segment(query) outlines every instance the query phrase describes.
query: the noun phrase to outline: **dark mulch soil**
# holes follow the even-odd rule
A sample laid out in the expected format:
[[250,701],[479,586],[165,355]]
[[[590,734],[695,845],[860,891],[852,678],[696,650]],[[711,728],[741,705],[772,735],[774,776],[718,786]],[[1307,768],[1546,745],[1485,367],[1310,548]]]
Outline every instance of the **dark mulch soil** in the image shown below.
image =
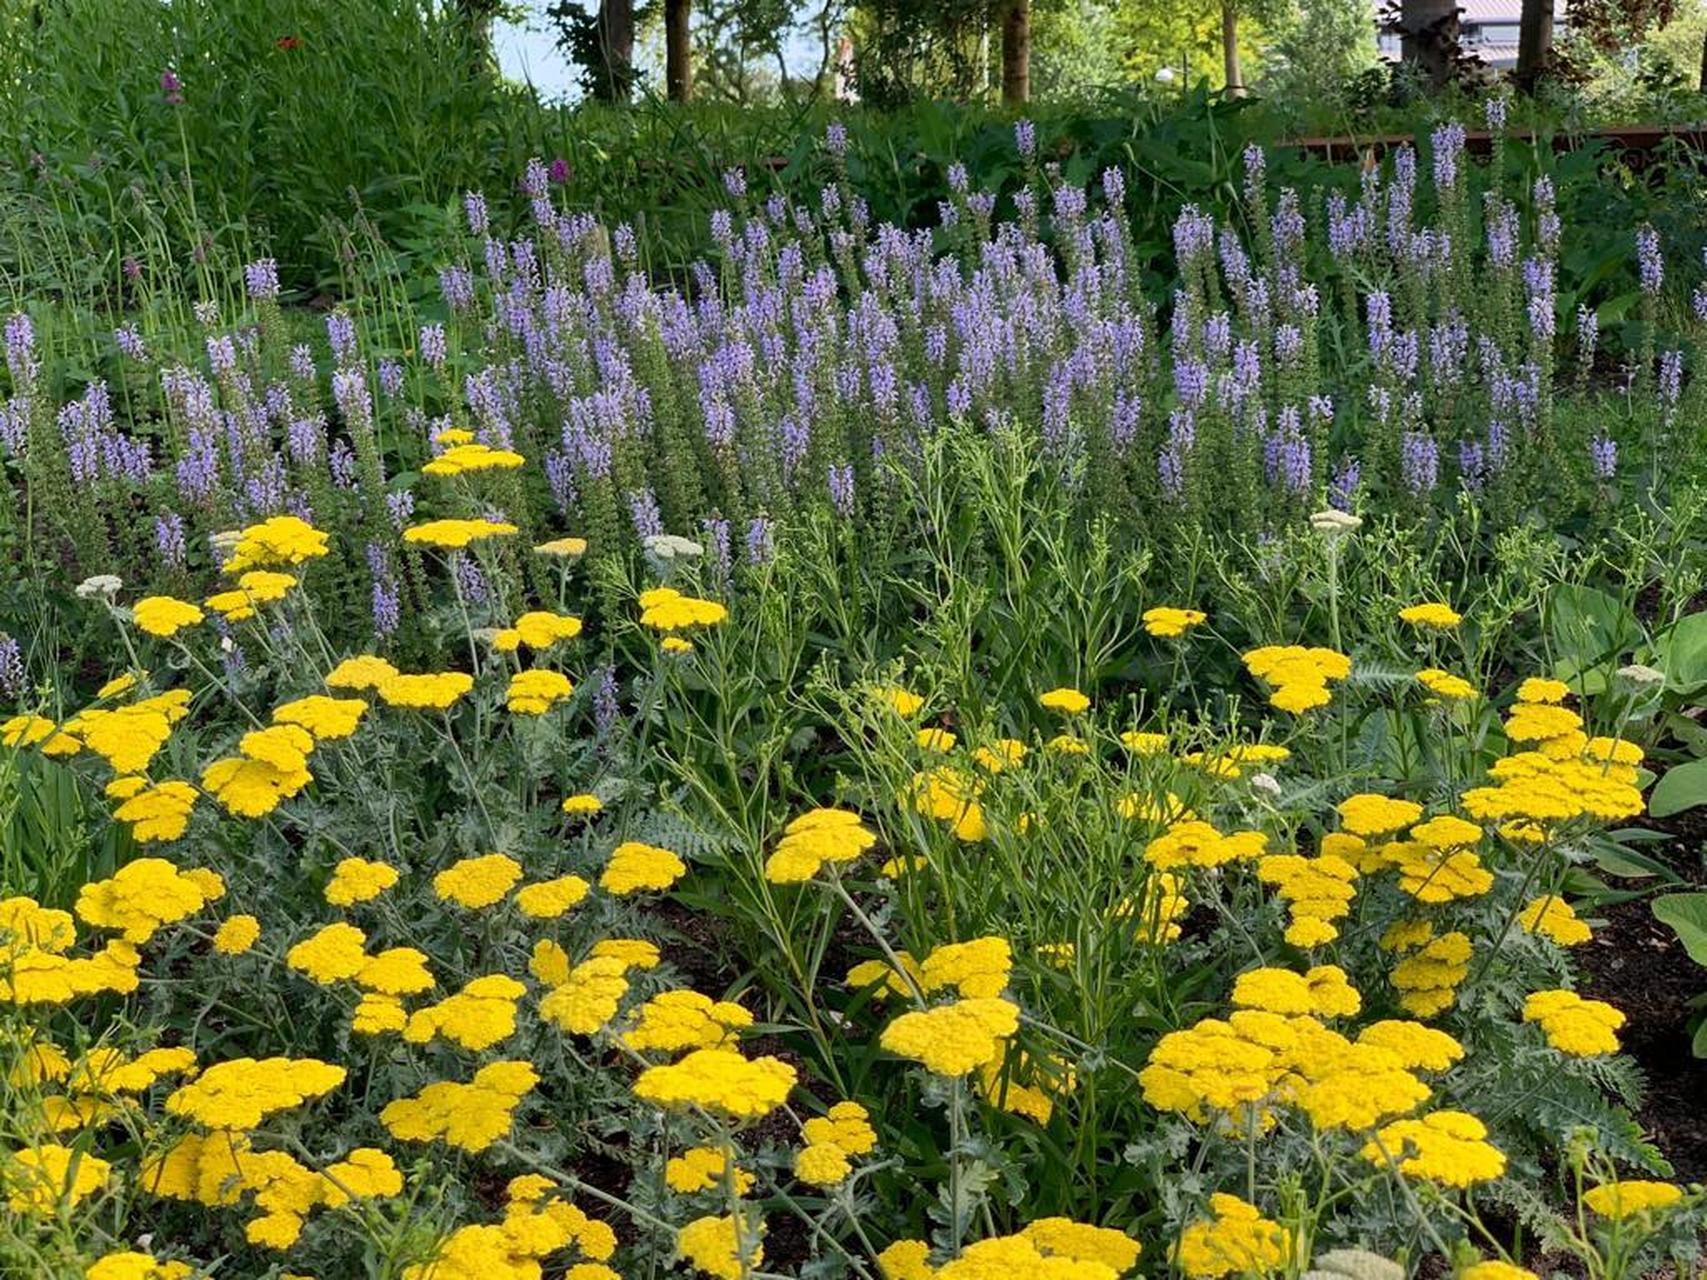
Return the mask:
[[[1690,960],[1671,929],[1654,918],[1647,898],[1601,909],[1595,938],[1578,951],[1581,991],[1619,1007],[1629,1019],[1620,1035],[1625,1049],[1642,1066],[1649,1087],[1638,1118],[1673,1165],[1680,1182],[1707,1182],[1707,1062],[1691,1055],[1688,1002],[1707,990],[1707,972]],[[1641,851],[1667,864],[1693,886],[1707,886],[1707,814],[1690,812],[1643,824],[1673,837],[1665,845],[1644,845]]]

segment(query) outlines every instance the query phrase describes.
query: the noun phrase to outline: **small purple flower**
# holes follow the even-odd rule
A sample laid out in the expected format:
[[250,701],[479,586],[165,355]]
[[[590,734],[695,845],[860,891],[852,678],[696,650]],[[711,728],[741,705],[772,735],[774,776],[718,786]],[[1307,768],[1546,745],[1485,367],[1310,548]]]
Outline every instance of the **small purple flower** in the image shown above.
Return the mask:
[[302,343],[292,347],[289,358],[289,362],[292,373],[299,381],[306,383],[314,382],[317,371],[312,351],[308,344]]
[[399,530],[403,529],[412,518],[415,508],[414,494],[406,489],[386,494],[386,506],[388,515],[394,527]]
[[662,517],[655,497],[650,490],[638,490],[628,494],[632,522],[638,538],[642,539],[662,535],[664,530]]
[[276,261],[271,258],[263,258],[247,264],[244,269],[246,288],[250,298],[257,301],[277,299],[280,291]]
[[1462,125],[1456,122],[1448,122],[1434,130],[1431,136],[1434,182],[1437,189],[1443,192],[1453,189],[1457,185],[1459,169],[1458,165],[1464,149],[1467,134]]
[[1603,481],[1609,481],[1616,475],[1618,462],[1618,451],[1616,442],[1609,436],[1604,434],[1598,434],[1590,441],[1590,461],[1593,472],[1596,478]]
[[447,339],[443,325],[434,323],[422,326],[419,333],[418,348],[423,359],[434,369],[443,369],[447,356]]
[[1475,493],[1481,491],[1486,475],[1486,460],[1483,448],[1479,442],[1471,440],[1464,440],[1459,443],[1459,468],[1461,483],[1468,492]]
[[1592,367],[1596,351],[1598,335],[1598,316],[1597,312],[1585,306],[1579,306],[1577,314],[1578,338],[1578,356],[1585,368]]
[[549,178],[552,183],[561,185],[568,181],[570,174],[569,164],[566,158],[560,156],[553,159],[548,170]]
[[1160,450],[1157,457],[1158,478],[1164,494],[1172,500],[1178,500],[1183,494],[1185,482],[1184,461],[1177,449],[1170,445]]
[[826,126],[825,139],[825,148],[833,156],[839,158],[845,156],[849,139],[847,128],[841,121],[832,121]]
[[349,364],[356,355],[357,338],[354,321],[348,313],[340,308],[330,313],[326,319],[326,328],[335,362],[341,366]]
[[357,460],[347,441],[340,439],[334,443],[329,454],[328,461],[331,474],[335,483],[346,490],[354,490],[357,483]]
[[147,361],[147,350],[143,339],[138,329],[134,326],[124,326],[114,331],[113,337],[119,350],[126,358],[140,362]]
[[1036,132],[1034,123],[1027,118],[1016,121],[1014,128],[1014,135],[1016,147],[1020,156],[1030,161],[1036,154]]
[[27,680],[20,643],[9,634],[0,633],[0,691],[9,699],[15,702],[22,698]]
[[439,277],[441,293],[447,305],[454,311],[465,311],[473,306],[475,286],[472,274],[463,266],[452,266],[442,270]]
[[206,349],[209,362],[215,373],[228,373],[235,369],[237,362],[237,354],[235,345],[230,337],[225,335],[219,335],[206,338]]
[[470,604],[481,604],[489,600],[490,590],[485,575],[474,558],[465,552],[459,550],[450,552],[449,560],[453,578],[463,599]]
[[1126,187],[1123,172],[1117,167],[1111,166],[1103,171],[1101,181],[1105,201],[1111,209],[1118,209],[1125,204]]
[[1487,130],[1494,133],[1500,133],[1505,129],[1507,121],[1508,99],[1502,95],[1496,95],[1488,98],[1484,104],[1484,117]]
[[170,105],[179,105],[184,102],[181,80],[169,66],[162,70],[160,78],[161,91],[163,100]]
[[1430,435],[1417,431],[1406,431],[1401,439],[1401,476],[1408,490],[1416,497],[1432,492],[1438,482],[1439,460],[1438,445]]
[[5,323],[4,336],[7,364],[16,386],[21,390],[33,381],[40,366],[35,354],[35,337],[32,319],[26,312],[19,311],[9,315]]
[[465,215],[470,233],[477,237],[483,237],[489,234],[489,215],[486,199],[482,191],[465,191],[463,199]]
[[724,189],[731,198],[737,200],[744,199],[748,190],[746,176],[744,170],[738,166],[724,171],[722,178]]
[[753,566],[760,566],[769,563],[774,556],[775,552],[770,521],[765,516],[756,516],[750,522],[744,539],[746,563]]
[[1644,225],[1636,231],[1636,243],[1640,286],[1645,295],[1654,296],[1660,292],[1664,281],[1664,262],[1658,231],[1650,225]]
[[946,182],[951,191],[963,195],[969,190],[969,177],[967,168],[962,162],[954,161],[948,167],[946,173]]
[[855,507],[855,480],[852,464],[832,464],[828,469],[827,484],[832,503],[838,514],[845,518],[851,517]]
[[1353,508],[1361,481],[1361,463],[1354,457],[1345,457],[1328,484],[1328,504],[1338,510],[1350,512]]
[[402,365],[393,359],[386,358],[379,362],[377,374],[380,387],[383,393],[389,396],[395,396],[401,391],[404,380],[404,371]]
[[714,577],[720,584],[728,581],[732,566],[731,537],[731,525],[727,519],[720,517],[712,517],[701,520],[701,528],[709,545],[708,562]]
[[1660,354],[1657,387],[1662,403],[1670,410],[1675,409],[1679,401],[1681,394],[1683,367],[1683,352],[1679,350],[1670,350]]
[[561,514],[567,515],[577,499],[573,465],[567,454],[555,450],[547,453],[544,466],[549,488]]
[[1176,257],[1181,268],[1188,267],[1202,257],[1214,251],[1215,224],[1213,218],[1205,214],[1194,204],[1188,204],[1182,210],[1174,225],[1173,236]]
[[1253,141],[1247,144],[1242,154],[1245,177],[1246,192],[1248,197],[1260,197],[1266,182],[1266,155],[1260,144]]
[[600,736],[608,736],[616,726],[621,716],[621,710],[618,698],[618,686],[613,666],[605,665],[598,669],[593,679],[594,687],[593,702],[596,728]]
[[157,516],[155,521],[154,542],[157,553],[165,564],[174,569],[183,569],[187,560],[187,548],[186,525],[182,514],[171,512]]

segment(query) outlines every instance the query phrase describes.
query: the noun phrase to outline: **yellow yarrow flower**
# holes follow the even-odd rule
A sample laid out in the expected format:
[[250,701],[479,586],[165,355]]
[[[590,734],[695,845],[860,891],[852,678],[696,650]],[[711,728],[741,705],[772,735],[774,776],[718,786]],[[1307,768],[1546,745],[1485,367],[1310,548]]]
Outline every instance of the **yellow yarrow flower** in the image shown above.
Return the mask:
[[242,914],[230,917],[221,924],[213,938],[213,948],[221,954],[234,956],[243,954],[252,948],[259,937],[261,929],[258,919],[252,915]]
[[[664,1174],[666,1185],[677,1193],[688,1194],[721,1189],[728,1166],[724,1152],[708,1147],[695,1147],[667,1160]],[[745,1196],[751,1189],[754,1182],[753,1174],[737,1168],[731,1176],[737,1196]]]
[[132,618],[139,629],[154,636],[170,638],[185,628],[199,624],[205,617],[203,610],[191,603],[168,596],[150,596],[139,600],[132,608]]
[[1573,907],[1555,894],[1532,899],[1517,916],[1518,924],[1527,932],[1548,938],[1560,946],[1575,946],[1590,940],[1593,936],[1590,927],[1578,918]]
[[719,1280],[743,1280],[752,1266],[759,1266],[763,1260],[763,1247],[757,1240],[741,1240],[741,1228],[735,1217],[707,1215],[691,1221],[677,1232],[677,1252],[700,1271]]
[[380,698],[392,707],[446,711],[473,688],[473,677],[460,671],[429,674],[393,674],[381,680],[376,688]]
[[675,854],[668,850],[634,841],[621,843],[613,851],[599,882],[601,888],[618,896],[644,891],[662,891],[667,889],[687,871],[686,864]]
[[530,919],[557,919],[585,898],[590,889],[588,882],[577,875],[566,875],[549,880],[526,885],[516,893],[517,910]]
[[639,594],[638,602],[642,611],[640,617],[641,625],[663,632],[675,631],[693,627],[714,626],[724,621],[728,615],[727,607],[718,602],[687,596],[672,588],[658,587]]
[[514,1108],[537,1085],[539,1077],[531,1064],[524,1061],[500,1061],[483,1066],[467,1083],[444,1081],[427,1085],[415,1096],[393,1101],[380,1112],[380,1121],[395,1138],[406,1141],[443,1141],[453,1147],[472,1152],[484,1151],[510,1131]]
[[396,669],[389,661],[371,654],[364,654],[347,658],[340,662],[326,678],[327,687],[357,690],[376,690],[386,680],[399,674]]
[[1418,683],[1438,697],[1455,701],[1467,701],[1478,697],[1477,690],[1468,680],[1445,670],[1437,668],[1427,668],[1417,672],[1415,677]]
[[1405,1119],[1386,1124],[1361,1152],[1369,1162],[1382,1165],[1392,1162],[1401,1174],[1459,1188],[1495,1179],[1504,1173],[1507,1162],[1503,1153],[1486,1141],[1487,1129],[1478,1118],[1462,1111],[1439,1110],[1417,1119]]
[[337,863],[324,891],[325,901],[334,906],[348,906],[369,901],[379,896],[398,882],[399,876],[397,869],[387,864],[358,857],[347,857]]
[[339,740],[351,736],[359,725],[370,704],[358,698],[342,699],[321,695],[311,695],[278,706],[271,717],[275,724],[297,726],[304,730],[317,742]]
[[1674,1184],[1644,1180],[1626,1180],[1597,1186],[1583,1192],[1582,1203],[1594,1213],[1617,1220],[1664,1211],[1678,1204],[1683,1198],[1684,1192]]
[[[560,978],[539,1004],[540,1016],[563,1030],[582,1035],[592,1035],[605,1026],[615,1015],[621,1000],[628,993],[627,962],[619,956],[592,956],[560,974],[557,956],[542,956],[536,947],[534,973],[542,979]],[[561,963],[567,965],[565,954]]]
[[438,897],[469,909],[479,909],[493,905],[503,899],[522,877],[522,868],[516,860],[501,852],[462,859],[434,875],[433,886]]
[[827,863],[839,864],[855,860],[876,843],[876,836],[860,823],[859,815],[851,811],[834,808],[818,808],[793,819],[785,828],[784,835],[765,863],[765,878],[774,883],[800,883],[813,877]]
[[71,1208],[106,1185],[111,1171],[110,1163],[91,1154],[53,1143],[46,1143],[14,1152],[0,1160],[0,1187],[6,1191],[8,1206],[14,1213],[36,1217],[52,1217],[63,1207]]
[[526,460],[518,453],[505,449],[496,449],[480,441],[453,444],[421,467],[423,474],[438,477],[450,477],[481,471],[497,469],[510,470],[522,466]]
[[1003,1052],[1006,1041],[1018,1028],[1018,1007],[1008,1000],[993,998],[968,998],[947,1005],[904,1013],[889,1024],[880,1037],[881,1046],[898,1056],[920,1062],[932,1073],[949,1077],[962,1076],[997,1058]]
[[1046,709],[1059,711],[1069,715],[1081,714],[1090,707],[1090,699],[1079,690],[1069,687],[1059,687],[1040,695],[1038,699],[1039,704]]
[[573,685],[567,677],[556,671],[537,669],[517,673],[511,679],[506,693],[507,707],[512,713],[537,716],[543,715],[573,694]]
[[326,556],[328,548],[328,535],[315,529],[299,517],[279,514],[240,531],[230,555],[222,567],[225,573],[237,574],[249,569],[264,568],[284,564],[293,565]]
[[1178,1243],[1176,1258],[1178,1266],[1190,1277],[1218,1277],[1228,1275],[1263,1275],[1282,1269],[1294,1251],[1291,1233],[1276,1222],[1262,1217],[1255,1207],[1231,1194],[1217,1193],[1209,1198],[1210,1218],[1197,1220],[1185,1228]]
[[1555,989],[1533,993],[1526,999],[1522,1013],[1522,1021],[1539,1023],[1551,1047],[1571,1056],[1590,1057],[1618,1052],[1620,1045],[1615,1032],[1626,1022],[1623,1013],[1611,1005],[1597,1000],[1586,1000],[1570,990]]
[[636,1097],[671,1111],[694,1106],[734,1121],[758,1120],[783,1104],[798,1079],[793,1066],[770,1056],[749,1060],[730,1048],[695,1049],[677,1063],[651,1067],[642,1072],[632,1087]]
[[543,651],[562,641],[573,639],[582,633],[582,620],[577,617],[542,611],[535,611],[521,614],[511,627],[500,630],[493,638],[493,646],[502,652],[513,652],[524,644],[537,651]]
[[510,523],[480,519],[441,519],[409,527],[402,532],[405,542],[451,550],[465,549],[474,542],[496,537],[510,536],[519,532],[518,526]]
[[174,1090],[165,1100],[167,1113],[187,1117],[211,1129],[246,1130],[258,1127],[267,1116],[292,1109],[328,1093],[344,1082],[348,1072],[344,1067],[310,1058],[298,1059],[278,1057],[265,1059],[237,1058],[210,1065],[197,1079]]
[[1400,620],[1413,625],[1437,629],[1453,629],[1462,622],[1462,616],[1444,602],[1424,602],[1399,609],[1398,616]]
[[1179,638],[1188,630],[1206,621],[1206,614],[1198,610],[1168,606],[1157,606],[1146,610],[1140,617],[1146,633],[1157,638]]

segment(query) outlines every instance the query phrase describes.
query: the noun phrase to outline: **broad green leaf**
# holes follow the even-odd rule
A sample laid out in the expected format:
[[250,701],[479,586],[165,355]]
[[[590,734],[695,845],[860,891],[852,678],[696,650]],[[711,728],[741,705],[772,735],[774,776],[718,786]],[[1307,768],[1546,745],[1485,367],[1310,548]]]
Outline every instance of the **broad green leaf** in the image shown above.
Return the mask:
[[1677,935],[1685,950],[1697,964],[1707,967],[1707,892],[1690,892],[1661,895],[1653,900],[1652,909],[1655,917],[1672,928]]
[[1547,610],[1549,629],[1559,658],[1581,670],[1612,659],[1640,641],[1643,632],[1640,623],[1616,596],[1595,588],[1572,584],[1564,584],[1555,588],[1549,596]]
[[1693,760],[1672,768],[1662,777],[1651,793],[1649,801],[1649,812],[1652,817],[1664,818],[1697,806],[1707,802],[1707,760]]
[[1688,690],[1707,683],[1707,611],[1686,616],[1656,640],[1655,649],[1659,660],[1656,664],[1666,672],[1668,685],[1675,690]]

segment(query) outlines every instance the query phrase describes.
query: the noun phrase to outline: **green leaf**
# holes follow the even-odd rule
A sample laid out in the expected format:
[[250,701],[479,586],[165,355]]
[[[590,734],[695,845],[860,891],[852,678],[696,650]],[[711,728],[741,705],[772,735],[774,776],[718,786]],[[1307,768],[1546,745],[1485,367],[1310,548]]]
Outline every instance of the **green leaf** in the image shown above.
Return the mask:
[[1690,761],[1673,767],[1662,777],[1650,795],[1649,808],[1650,815],[1655,818],[1667,817],[1707,802],[1707,759]]
[[1580,670],[1617,657],[1641,639],[1642,629],[1640,623],[1618,598],[1604,591],[1576,584],[1562,584],[1554,589],[1548,600],[1549,629],[1558,655]]
[[1707,611],[1686,616],[1656,640],[1655,649],[1660,661],[1656,664],[1666,672],[1668,685],[1675,690],[1688,690],[1707,683]]
[[1672,928],[1677,935],[1685,950],[1697,964],[1707,967],[1707,892],[1689,892],[1663,895],[1653,900],[1652,909],[1655,917]]
[[1696,1027],[1692,1041],[1692,1051],[1694,1056],[1698,1058],[1707,1058],[1707,1019],[1703,1019]]

